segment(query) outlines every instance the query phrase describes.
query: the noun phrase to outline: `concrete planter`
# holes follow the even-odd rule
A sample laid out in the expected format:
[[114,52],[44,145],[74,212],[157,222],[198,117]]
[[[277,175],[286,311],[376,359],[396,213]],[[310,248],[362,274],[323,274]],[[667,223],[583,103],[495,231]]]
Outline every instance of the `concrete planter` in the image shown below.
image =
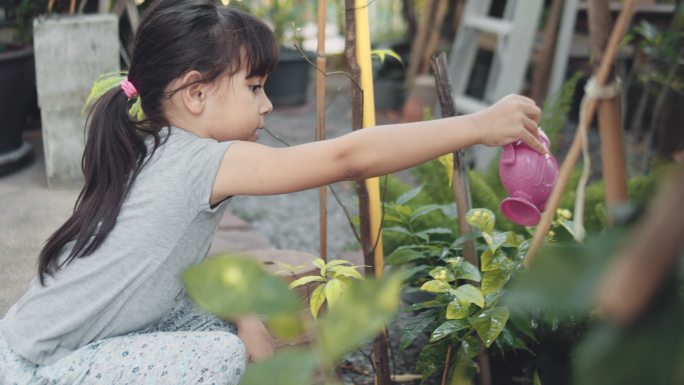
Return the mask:
[[41,112],[42,130],[46,165],[47,183],[49,188],[79,188],[83,181],[81,165],[85,139],[84,125],[86,116],[82,115],[81,111],[94,81],[100,74],[119,71],[118,18],[110,14],[72,16],[55,18],[39,18],[34,20],[34,44],[38,102]]

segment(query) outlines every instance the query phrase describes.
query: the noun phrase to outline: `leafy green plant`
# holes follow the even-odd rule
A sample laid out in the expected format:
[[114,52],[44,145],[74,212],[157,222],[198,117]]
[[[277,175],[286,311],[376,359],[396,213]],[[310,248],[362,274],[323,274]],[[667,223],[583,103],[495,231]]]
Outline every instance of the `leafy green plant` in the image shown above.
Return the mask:
[[223,255],[205,261],[186,270],[182,277],[190,297],[202,308],[226,319],[231,319],[246,314],[258,314],[263,317],[274,334],[283,339],[292,339],[304,333],[313,336],[311,345],[306,347],[295,347],[280,349],[270,360],[250,365],[240,383],[246,385],[280,384],[293,385],[320,383],[315,377],[315,371],[322,373],[325,384],[338,384],[334,374],[335,364],[346,354],[378,333],[397,311],[399,294],[404,278],[401,274],[391,274],[380,280],[370,279],[365,280],[353,279],[337,298],[334,305],[315,323],[302,316],[301,302],[295,293],[289,289],[282,278],[266,273],[258,262],[252,259],[235,255]]
[[642,71],[638,74],[637,78],[642,84],[652,83],[671,88],[679,92],[684,92],[684,81],[681,79],[675,79],[671,83],[667,78],[667,70],[669,66],[679,61],[680,50],[683,46],[684,32],[678,29],[662,31],[643,19],[638,26],[633,28],[625,39],[625,42],[635,42],[638,47],[650,61],[649,65]]
[[[411,324],[404,329],[400,346],[406,349],[421,333],[430,333],[429,343],[422,348],[416,367],[426,379],[443,366],[446,349],[450,346],[455,350],[454,361],[458,356],[461,364],[469,366],[483,343],[486,349],[494,345],[502,352],[512,349],[528,350],[527,343],[535,340],[530,321],[525,314],[510,309],[500,304],[499,300],[509,279],[523,268],[522,260],[530,241],[516,232],[503,232],[495,230],[496,215],[488,209],[474,209],[466,213],[466,219],[475,230],[467,236],[456,238],[451,228],[416,229],[414,222],[429,212],[446,210],[444,205],[428,205],[414,210],[400,204],[411,199],[410,194],[399,200],[386,215],[386,219],[397,223],[392,227],[386,227],[384,231],[399,232],[411,237],[414,241],[398,248],[385,259],[387,264],[407,271],[408,292],[423,292],[433,295],[429,299],[413,304],[410,309],[419,313]],[[462,252],[464,241],[475,238],[480,268],[463,259]]]
[[[320,308],[326,301],[331,309],[342,294],[349,286],[353,280],[361,280],[365,278],[356,269],[362,266],[357,266],[346,260],[333,260],[327,263],[320,258],[313,261],[313,265],[319,268],[319,275],[310,275],[299,278],[290,283],[289,288],[292,289],[313,283],[318,283],[309,298],[310,311],[313,317],[316,319]],[[295,269],[285,265],[291,272]]]

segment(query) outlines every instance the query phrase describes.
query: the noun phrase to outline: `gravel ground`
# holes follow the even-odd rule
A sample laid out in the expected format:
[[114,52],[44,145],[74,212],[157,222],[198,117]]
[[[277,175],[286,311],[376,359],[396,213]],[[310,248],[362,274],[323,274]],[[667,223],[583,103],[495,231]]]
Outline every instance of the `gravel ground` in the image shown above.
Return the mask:
[[[254,230],[268,237],[274,247],[284,249],[292,249],[317,254],[319,250],[319,203],[318,188],[296,193],[274,196],[236,197],[228,208],[231,212],[252,224]],[[281,139],[291,145],[306,143],[315,140],[316,118],[315,99],[311,94],[306,105],[297,107],[277,108],[266,118],[266,128]],[[332,138],[351,132],[350,96],[345,82],[329,78],[326,117],[326,137]],[[343,210],[329,191],[327,212],[328,228],[328,255],[334,257],[345,251],[358,249],[357,243]],[[357,215],[356,195],[354,184],[349,182],[341,182],[332,186],[352,216]],[[282,143],[264,130],[258,142],[268,145],[282,147]]]

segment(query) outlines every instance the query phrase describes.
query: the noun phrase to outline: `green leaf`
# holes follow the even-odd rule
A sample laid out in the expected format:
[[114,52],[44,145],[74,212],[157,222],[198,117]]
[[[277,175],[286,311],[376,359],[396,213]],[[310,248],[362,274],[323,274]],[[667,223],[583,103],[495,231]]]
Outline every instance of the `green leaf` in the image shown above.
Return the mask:
[[439,370],[443,369],[444,358],[446,355],[448,343],[445,339],[434,344],[427,344],[421,351],[416,362],[416,370],[426,379]]
[[261,265],[252,258],[246,257],[224,255],[206,260],[199,264],[191,267],[182,274],[182,279],[187,288],[188,295],[202,308],[223,318],[234,318],[241,315],[253,313],[269,315],[299,311],[300,302],[296,294],[288,289],[287,285],[283,280],[264,271]]
[[325,293],[324,291],[325,285],[320,285],[316,287],[311,295],[310,301],[309,303],[312,316],[316,319],[320,308],[325,301]]
[[320,276],[308,275],[310,276],[305,276],[297,279],[293,281],[289,284],[289,288],[292,289],[301,286],[305,285],[312,282],[325,282],[324,278]]
[[422,185],[419,186],[403,194],[399,197],[397,198],[396,203],[398,205],[403,205],[409,201],[417,196],[421,191],[423,187]]
[[480,230],[484,234],[492,235],[495,222],[495,215],[491,210],[482,208],[476,208],[469,210],[466,214],[466,219],[470,225]]
[[365,279],[354,267],[350,266],[334,266],[328,269],[334,276],[338,278],[341,277],[347,277],[359,279]]
[[471,327],[468,323],[462,320],[448,320],[436,328],[432,333],[430,339],[431,343],[438,341],[462,330]]
[[472,303],[480,307],[480,308],[484,307],[484,297],[479,289],[470,284],[465,284],[460,286],[456,289],[452,291],[452,293],[464,307]]
[[424,256],[422,252],[412,248],[400,247],[394,251],[385,259],[385,263],[389,265],[397,265],[404,264],[417,259],[423,258]]
[[476,266],[465,260],[461,257],[458,257],[448,261],[448,262],[453,268],[454,274],[456,279],[462,279],[477,282],[481,282],[481,275],[479,270]]
[[420,290],[429,292],[434,293],[440,293],[449,291],[452,288],[450,284],[442,280],[431,280],[426,282],[421,286]]
[[397,226],[391,226],[393,227],[389,227],[383,228],[383,232],[389,232],[387,231],[393,232],[397,232],[406,235],[411,236],[415,236],[415,234],[411,232],[407,229],[403,227]]
[[451,229],[445,228],[431,228],[419,232],[415,234],[417,236],[422,238],[425,237],[429,238],[430,235],[453,235],[453,231]]
[[508,233],[496,232],[495,232],[492,237],[492,243],[490,246],[490,250],[494,251],[498,250],[501,246],[505,244],[508,238]]
[[522,243],[523,243],[524,239],[523,237],[515,233],[515,232],[510,231],[503,234],[507,235],[506,236],[506,239],[502,246],[506,247],[519,248]]
[[384,63],[386,56],[389,56],[393,58],[403,65],[403,62],[400,56],[394,51],[390,49],[377,49],[371,51],[371,56],[376,56],[380,59],[381,63]]
[[440,164],[442,164],[447,175],[448,181],[449,186],[452,186],[453,182],[454,166],[454,161],[453,154],[449,153],[439,157],[438,160]]
[[318,324],[319,330],[319,341],[323,351],[323,356],[327,364],[332,365],[345,354],[357,347],[357,345],[372,337],[382,329],[383,325],[390,320],[397,310],[399,303],[399,295],[404,277],[400,274],[388,274],[381,280],[368,279],[361,281],[355,281],[343,293],[334,307],[328,309],[327,314]]
[[330,261],[326,265],[327,269],[329,269],[332,267],[340,265],[353,265],[350,261],[338,259]]
[[462,319],[467,317],[469,313],[469,305],[465,305],[457,299],[453,299],[447,306],[446,315],[446,319],[452,320],[453,319]]
[[505,326],[509,316],[509,311],[507,307],[496,307],[489,309],[485,309],[479,313],[469,318],[469,321],[485,344],[488,349],[499,335]]
[[436,280],[439,280],[447,282],[451,282],[455,280],[456,279],[451,271],[445,267],[441,266],[439,266],[432,269],[429,273],[429,275]]
[[474,358],[480,353],[481,344],[477,337],[471,335],[464,338],[461,342],[459,349],[461,353],[470,358]]
[[334,307],[338,299],[342,292],[342,282],[338,279],[334,278],[330,280],[325,284],[325,296],[328,302],[328,306],[331,308]]
[[273,260],[270,262],[272,262],[285,269],[284,273],[285,272],[293,273],[295,271],[302,268],[307,267],[304,265],[297,265],[295,266],[284,263],[277,261]]
[[503,270],[494,270],[490,271],[484,272],[483,276],[481,289],[483,294],[486,294],[497,290],[503,287],[510,278],[511,274],[509,271]]
[[418,208],[413,214],[410,219],[411,223],[412,222],[432,212],[437,211],[443,211],[447,205],[430,204],[430,205],[423,206]]
[[537,343],[536,337],[532,328],[532,323],[528,315],[521,311],[515,311],[514,309],[511,313],[509,318],[510,322],[515,328],[517,330]]
[[327,268],[324,260],[320,258],[316,258],[312,263],[314,266],[320,269],[320,275],[324,277],[326,276],[326,270]]
[[301,335],[304,331],[304,326],[299,315],[294,313],[281,313],[283,314],[274,315],[267,319],[266,322],[270,331],[279,338],[286,340],[292,340]]
[[535,370],[533,378],[533,385],[542,385],[539,375],[538,370]]
[[481,256],[481,271],[484,272],[498,270],[503,270],[507,271],[511,270],[513,266],[513,262],[502,252],[498,250],[494,252],[490,249],[485,250]]
[[260,385],[267,384],[290,385],[298,385],[311,383],[311,378],[315,370],[317,361],[313,351],[296,348],[289,348],[280,351],[270,359],[262,362],[249,364],[246,372],[240,381],[240,385]]
[[440,307],[444,306],[444,303],[441,302],[436,300],[430,300],[428,301],[427,301],[411,305],[411,310],[417,311],[418,310]]
[[432,311],[426,311],[419,313],[414,317],[410,318],[401,330],[400,345],[400,349],[404,350],[435,321],[437,314],[433,309]]
[[558,222],[573,238],[577,239],[577,235],[575,231],[575,226],[574,221],[566,219],[567,218],[559,218]]

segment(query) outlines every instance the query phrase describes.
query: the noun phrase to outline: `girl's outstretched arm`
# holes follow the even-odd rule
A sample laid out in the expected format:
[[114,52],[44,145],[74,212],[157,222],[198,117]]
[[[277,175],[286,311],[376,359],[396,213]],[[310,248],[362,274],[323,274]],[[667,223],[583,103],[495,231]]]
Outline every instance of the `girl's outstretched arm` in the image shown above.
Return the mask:
[[476,144],[499,146],[521,140],[540,152],[546,151],[537,138],[540,110],[531,99],[516,95],[509,95],[484,111],[474,114],[423,122],[387,125],[361,130],[333,139],[285,148],[274,148],[250,142],[240,142],[233,144],[225,154],[217,175],[212,192],[211,203],[215,204],[229,196],[238,195],[271,195],[303,190],[343,180],[354,180],[382,175],[405,169],[450,152]]

